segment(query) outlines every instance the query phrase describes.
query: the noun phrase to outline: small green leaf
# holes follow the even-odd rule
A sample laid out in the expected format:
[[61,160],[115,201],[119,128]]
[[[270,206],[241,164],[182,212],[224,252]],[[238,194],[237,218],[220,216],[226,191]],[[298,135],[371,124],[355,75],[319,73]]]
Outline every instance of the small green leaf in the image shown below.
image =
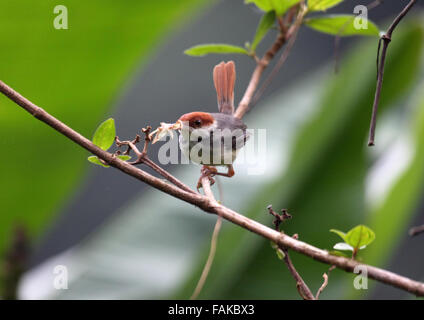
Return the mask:
[[251,51],[255,52],[257,46],[262,40],[269,30],[273,25],[276,19],[274,10],[269,12],[265,13],[261,19],[256,31],[256,33],[253,41],[250,47]]
[[337,5],[344,1],[345,0],[308,0],[308,9],[311,11],[324,11]]
[[346,234],[346,238],[345,242],[355,248],[359,249],[363,249],[375,240],[375,233],[369,228],[363,225],[359,225],[352,229]]
[[274,10],[278,16],[282,16],[287,10],[296,4],[300,2],[300,0],[245,0],[246,4],[250,3],[254,3],[257,7],[266,12],[269,12]]
[[245,4],[253,3],[260,9],[266,12],[273,10],[273,8],[269,0],[245,0]]
[[245,48],[237,46],[225,44],[201,44],[203,45],[198,45],[190,48],[184,51],[185,55],[196,56],[202,56],[215,53],[216,54],[244,54],[248,55],[249,53]]
[[334,229],[330,229],[330,232],[332,232],[338,235],[346,242],[346,234],[343,232],[339,230]]
[[282,250],[278,248],[276,251],[276,253],[279,259],[282,260],[285,258],[285,254]]
[[104,167],[107,168],[110,166],[108,165],[107,165],[101,162],[97,156],[89,156],[88,158],[88,162],[89,161],[93,163]]
[[352,246],[344,242],[342,242],[335,244],[333,247],[333,249],[345,251],[352,251],[355,249]]
[[[354,15],[327,15],[305,20],[306,25],[313,29],[325,33],[340,36],[351,36],[355,35],[374,36],[379,36],[379,30],[377,26],[373,23],[365,18],[357,17]],[[363,19],[357,23],[359,24],[355,24],[355,19]],[[358,25],[359,27],[355,26]]]
[[330,251],[329,254],[337,256],[346,257],[350,257],[350,255],[344,252],[333,250],[334,251]]
[[[100,159],[96,156],[89,156],[87,160],[95,164],[102,166],[106,168],[110,167],[111,166],[107,165],[100,161]],[[131,156],[127,155],[119,155],[118,158],[124,161],[131,159]]]
[[271,5],[276,12],[277,15],[281,17],[282,16],[286,13],[288,9],[289,9],[301,1],[299,0],[270,0],[271,4]]
[[124,161],[130,160],[131,158],[131,156],[127,155],[119,155],[118,158]]
[[112,145],[114,141],[116,134],[115,124],[113,118],[109,118],[109,119],[100,124],[96,130],[93,137],[93,143],[102,149],[105,150],[109,149]]

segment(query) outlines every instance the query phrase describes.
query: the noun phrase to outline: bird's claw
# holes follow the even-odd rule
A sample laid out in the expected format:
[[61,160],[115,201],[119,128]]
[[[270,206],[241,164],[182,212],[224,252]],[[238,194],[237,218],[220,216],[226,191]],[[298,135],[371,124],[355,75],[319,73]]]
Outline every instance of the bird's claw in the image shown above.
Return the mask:
[[197,186],[197,191],[200,192],[199,189],[202,188],[202,179],[206,177],[208,178],[211,186],[215,183],[215,179],[213,179],[213,177],[217,172],[217,170],[215,168],[206,166],[203,166],[201,170],[201,175],[198,181]]

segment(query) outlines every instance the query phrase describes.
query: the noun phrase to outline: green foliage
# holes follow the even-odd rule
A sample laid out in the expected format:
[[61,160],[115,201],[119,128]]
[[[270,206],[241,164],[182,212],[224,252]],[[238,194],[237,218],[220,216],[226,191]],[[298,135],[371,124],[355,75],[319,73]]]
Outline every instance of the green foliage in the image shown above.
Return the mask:
[[[110,166],[106,164],[101,161],[100,160],[97,156],[89,156],[88,159],[90,162],[101,166],[106,168],[110,167]],[[118,158],[124,161],[130,160],[131,158],[131,156],[125,155],[119,155]]]
[[[301,1],[299,0],[245,0],[245,3],[254,3],[257,7],[266,12],[262,17],[257,28],[252,44],[247,43],[245,48],[238,46],[227,44],[203,44],[194,46],[184,51],[187,55],[199,57],[211,54],[242,54],[251,55],[255,52],[258,45],[275,23],[276,16],[280,17],[284,15],[288,9]],[[356,28],[354,23],[356,16],[352,15],[329,15],[305,19],[304,23],[308,26],[320,32],[341,36],[362,35],[375,36],[379,36],[379,31],[376,25],[370,21],[360,17],[361,21],[361,25],[367,24],[365,28]],[[310,0],[308,3],[309,6],[308,11],[324,11],[342,2],[344,0]]]
[[341,231],[335,229],[331,229],[330,232],[336,233],[338,235],[344,240],[344,243],[337,243],[334,247],[334,249],[339,250],[347,250],[354,251],[366,248],[370,244],[375,240],[375,233],[369,228],[363,225],[358,225],[350,230],[347,234]]
[[92,140],[95,145],[104,150],[108,150],[112,145],[114,141],[116,135],[116,131],[114,119],[113,118],[109,118],[103,122],[99,125],[95,132]]
[[184,51],[185,54],[191,56],[204,56],[208,54],[246,54],[248,55],[249,53],[245,48],[237,46],[226,44],[203,44],[201,45],[197,45],[190,48]]
[[[104,150],[108,150],[112,145],[115,139],[116,134],[116,130],[115,123],[113,118],[110,118],[100,124],[96,130],[93,137],[93,143],[99,147]],[[88,159],[90,162],[107,168],[110,166],[104,163],[96,156],[89,156]],[[124,161],[131,159],[131,157],[127,155],[117,155],[118,158]]]
[[[144,64],[147,57],[152,55],[165,36],[186,21],[207,0],[117,1],[92,0],[88,1],[62,1],[46,0],[36,3],[32,0],[2,0],[0,6],[0,36],[1,40],[0,61],[0,74],[5,82],[85,136],[90,136],[100,119],[105,118],[127,78],[133,74],[134,67]],[[0,217],[0,255],[4,254],[4,249],[9,243],[12,228],[17,221],[26,227],[31,237],[35,238],[61,209],[68,199],[80,186],[88,167],[85,159],[86,151],[26,114],[14,103],[3,97],[0,101],[0,135],[5,138],[0,140],[0,147],[22,160],[11,163],[4,157],[0,157],[0,199],[2,206]],[[69,30],[56,30],[52,24],[54,18],[53,9],[58,4],[66,5],[69,13]]]
[[308,9],[311,11],[325,11],[339,4],[345,0],[308,0]]
[[374,23],[369,20],[367,22],[368,25],[366,29],[356,29],[354,23],[356,16],[352,15],[326,15],[313,18],[309,18],[305,20],[305,24],[309,27],[317,31],[334,35],[343,36],[363,35],[364,36],[379,36],[379,29]]
[[372,243],[375,239],[375,235],[374,231],[369,228],[368,227],[363,225],[359,225],[348,232],[346,236],[346,240],[345,240],[347,243],[355,248],[363,248],[367,246]]
[[266,12],[272,11],[274,10],[278,16],[282,16],[288,9],[292,7],[296,4],[300,2],[300,0],[245,0],[246,4],[250,3],[254,3],[257,7]]
[[262,40],[272,26],[274,25],[276,17],[274,11],[270,11],[270,12],[265,13],[261,19],[259,24],[257,28],[255,36],[250,48],[252,50],[251,51],[255,52],[257,46]]

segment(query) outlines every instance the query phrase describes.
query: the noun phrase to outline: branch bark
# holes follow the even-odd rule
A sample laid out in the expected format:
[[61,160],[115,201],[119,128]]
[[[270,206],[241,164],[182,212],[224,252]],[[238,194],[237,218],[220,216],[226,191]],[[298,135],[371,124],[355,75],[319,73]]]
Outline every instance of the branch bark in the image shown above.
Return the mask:
[[424,233],[424,225],[419,225],[421,226],[416,226],[412,228],[409,230],[409,234],[410,236],[414,236],[418,235],[422,233]]

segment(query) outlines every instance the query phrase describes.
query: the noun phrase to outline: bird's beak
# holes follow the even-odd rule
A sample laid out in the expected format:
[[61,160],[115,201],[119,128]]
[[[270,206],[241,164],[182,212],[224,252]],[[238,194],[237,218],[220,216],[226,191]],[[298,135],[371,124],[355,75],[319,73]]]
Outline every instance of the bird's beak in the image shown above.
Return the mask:
[[152,144],[156,143],[158,141],[162,138],[169,134],[173,139],[173,131],[176,130],[181,130],[182,128],[182,123],[179,119],[178,121],[172,124],[161,122],[160,126],[157,129],[150,133],[149,137],[152,139]]

